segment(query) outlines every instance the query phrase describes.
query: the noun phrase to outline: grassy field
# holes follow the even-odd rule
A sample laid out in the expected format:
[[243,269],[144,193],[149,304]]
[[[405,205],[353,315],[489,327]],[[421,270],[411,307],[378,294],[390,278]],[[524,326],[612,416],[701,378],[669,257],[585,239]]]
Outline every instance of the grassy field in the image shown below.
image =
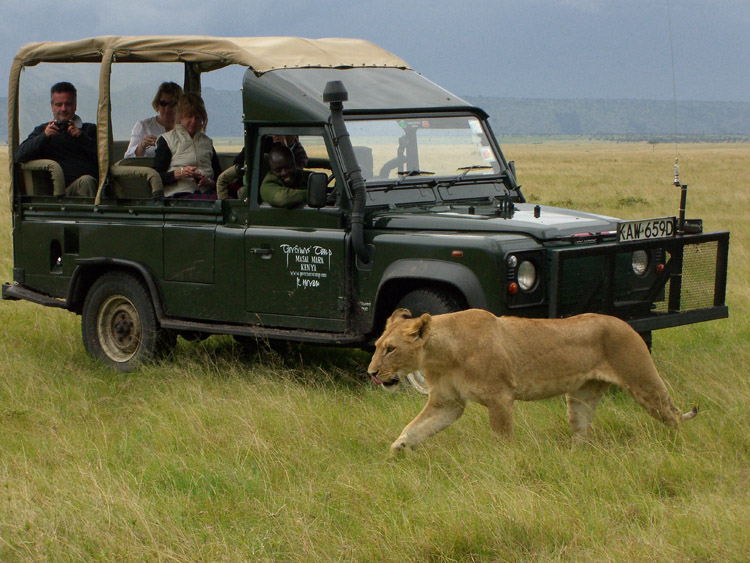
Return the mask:
[[[425,398],[410,390],[387,396],[366,381],[367,353],[306,347],[284,353],[249,354],[227,337],[213,337],[198,345],[181,341],[170,360],[132,374],[111,373],[86,357],[81,341],[79,317],[23,302],[0,302],[0,561],[11,561],[651,561],[747,561],[750,550],[750,283],[750,188],[747,181],[750,145],[680,145],[681,178],[690,185],[687,217],[703,217],[706,230],[731,229],[729,292],[730,319],[656,332],[653,355],[678,407],[701,406],[701,413],[676,436],[651,418],[624,393],[612,392],[600,404],[590,445],[571,449],[563,399],[516,405],[516,441],[499,444],[489,430],[484,409],[472,404],[462,419],[401,460],[387,458],[388,446],[421,407]],[[519,178],[529,201],[569,206],[629,218],[676,215],[680,194],[671,184],[675,147],[632,144],[558,144],[506,145],[507,156],[516,160]],[[0,206],[0,281],[12,279],[11,221],[6,199]],[[7,186],[7,153],[0,153],[0,185]]]

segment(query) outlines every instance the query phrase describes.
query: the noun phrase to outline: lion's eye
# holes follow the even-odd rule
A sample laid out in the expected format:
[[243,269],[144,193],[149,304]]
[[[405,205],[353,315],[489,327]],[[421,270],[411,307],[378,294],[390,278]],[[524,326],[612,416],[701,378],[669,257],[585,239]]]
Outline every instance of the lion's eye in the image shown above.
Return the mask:
[[389,354],[394,351],[395,348],[392,346],[387,346],[385,352],[387,354]]

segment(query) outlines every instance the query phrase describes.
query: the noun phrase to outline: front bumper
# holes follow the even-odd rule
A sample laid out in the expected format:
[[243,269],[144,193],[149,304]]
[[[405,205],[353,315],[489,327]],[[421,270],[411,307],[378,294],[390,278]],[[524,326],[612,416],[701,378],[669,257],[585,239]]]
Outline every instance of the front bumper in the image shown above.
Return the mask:
[[[549,318],[565,317],[586,312],[595,312],[617,316],[630,323],[636,331],[641,332],[728,317],[728,309],[725,303],[729,237],[728,231],[711,233],[683,235],[672,238],[641,241],[629,243],[610,243],[552,248],[547,250],[549,281]],[[645,250],[652,256],[660,256],[665,269],[641,278],[630,272],[630,258],[635,250]]]

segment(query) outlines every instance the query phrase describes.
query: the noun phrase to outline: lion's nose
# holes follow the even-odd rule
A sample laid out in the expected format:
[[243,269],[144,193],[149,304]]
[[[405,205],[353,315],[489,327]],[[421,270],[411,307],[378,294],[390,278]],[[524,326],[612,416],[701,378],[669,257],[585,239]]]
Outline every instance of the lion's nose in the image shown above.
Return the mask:
[[375,369],[369,369],[368,367],[368,375],[372,376],[376,376],[378,374],[379,370]]

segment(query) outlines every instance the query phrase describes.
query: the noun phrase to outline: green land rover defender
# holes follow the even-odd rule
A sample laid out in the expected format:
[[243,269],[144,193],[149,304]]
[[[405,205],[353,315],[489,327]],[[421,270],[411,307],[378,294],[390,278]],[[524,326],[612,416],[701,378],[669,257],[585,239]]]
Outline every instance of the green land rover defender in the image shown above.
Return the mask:
[[[483,308],[497,315],[555,318],[595,311],[623,318],[649,342],[652,330],[726,317],[725,293],[729,233],[702,233],[701,222],[678,216],[630,222],[583,212],[526,203],[511,162],[506,160],[488,123],[487,114],[418,74],[399,58],[367,42],[348,39],[157,37],[107,37],[61,43],[38,43],[25,46],[14,59],[9,85],[9,150],[14,262],[12,283],[3,284],[2,299],[21,299],[81,314],[84,346],[92,356],[125,371],[170,349],[178,335],[230,334],[240,338],[280,339],[339,346],[365,347],[375,339],[395,307],[438,314],[466,308]],[[123,142],[112,138],[110,77],[113,66],[131,63],[183,63],[185,91],[201,92],[201,75],[234,64],[245,68],[241,86],[244,160],[236,169],[248,195],[242,199],[174,199],[161,197],[161,180],[147,157],[123,158]],[[42,62],[99,64],[97,128],[99,184],[95,197],[66,197],[54,161],[15,162],[19,140],[19,79],[22,69]],[[260,185],[269,167],[263,140],[276,135],[297,136],[309,155],[306,204],[290,209],[274,208],[260,199]],[[231,170],[236,153],[219,155],[224,167]]]

